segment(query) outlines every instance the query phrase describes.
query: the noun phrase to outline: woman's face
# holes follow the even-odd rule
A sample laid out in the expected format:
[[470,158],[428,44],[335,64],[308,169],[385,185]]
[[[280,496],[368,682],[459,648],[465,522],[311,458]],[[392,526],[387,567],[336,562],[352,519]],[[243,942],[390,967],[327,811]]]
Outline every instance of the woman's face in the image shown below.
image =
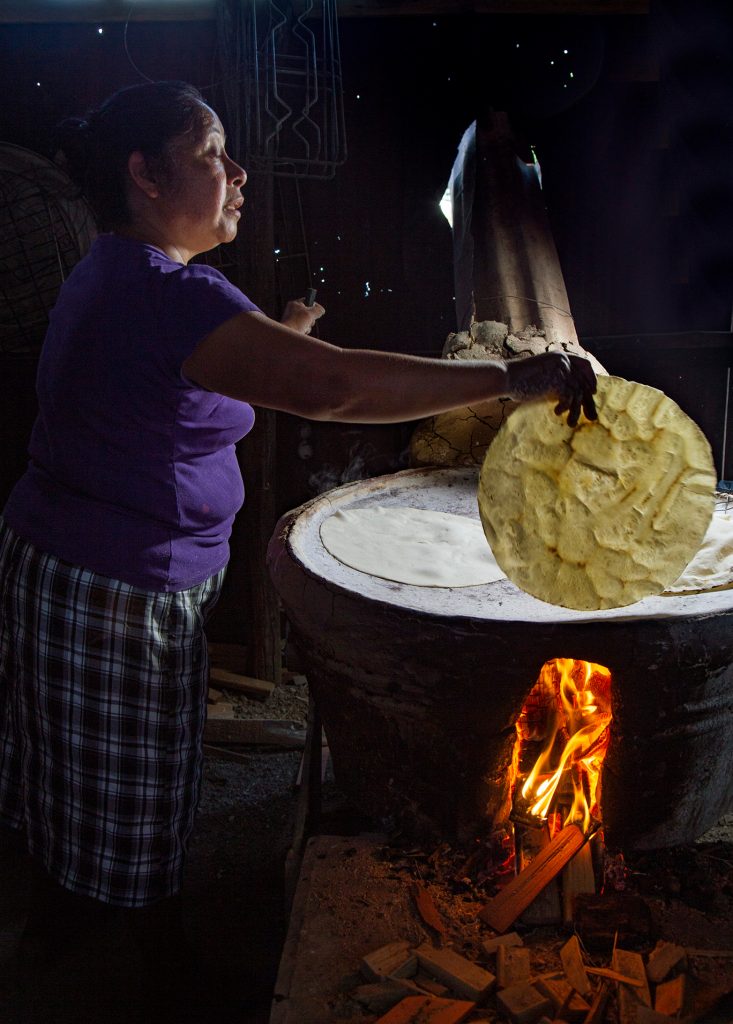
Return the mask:
[[237,233],[243,199],[240,191],[246,180],[246,172],[226,155],[224,131],[217,115],[202,103],[202,115],[194,130],[174,140],[170,146],[168,156],[171,167],[171,179],[161,190],[162,214],[172,243],[187,259],[234,239]]

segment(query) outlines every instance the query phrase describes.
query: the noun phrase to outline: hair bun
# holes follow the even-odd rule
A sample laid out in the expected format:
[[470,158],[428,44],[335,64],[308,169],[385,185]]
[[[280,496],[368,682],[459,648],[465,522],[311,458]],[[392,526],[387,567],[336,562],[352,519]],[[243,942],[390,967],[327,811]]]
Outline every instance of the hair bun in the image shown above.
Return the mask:
[[90,121],[83,118],[71,117],[66,119],[56,127],[52,140],[52,148],[54,160],[61,165],[75,182],[80,186],[84,186],[92,149],[93,126]]

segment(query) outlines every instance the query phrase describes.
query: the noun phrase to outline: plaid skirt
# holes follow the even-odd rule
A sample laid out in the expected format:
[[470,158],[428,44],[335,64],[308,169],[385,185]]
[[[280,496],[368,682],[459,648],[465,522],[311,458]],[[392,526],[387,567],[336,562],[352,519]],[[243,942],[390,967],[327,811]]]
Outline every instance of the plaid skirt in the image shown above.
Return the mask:
[[218,597],[225,570],[194,588],[175,593],[149,592],[65,563],[40,552],[0,522],[0,822],[25,831],[30,854],[65,888],[116,906],[142,906],[178,892],[200,792],[208,671],[204,624]]

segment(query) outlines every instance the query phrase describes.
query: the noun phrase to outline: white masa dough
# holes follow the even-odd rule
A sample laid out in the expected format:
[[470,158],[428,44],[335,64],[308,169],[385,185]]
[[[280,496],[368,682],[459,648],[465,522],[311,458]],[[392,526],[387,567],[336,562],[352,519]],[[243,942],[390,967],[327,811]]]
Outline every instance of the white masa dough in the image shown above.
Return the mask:
[[676,581],[665,590],[664,594],[674,594],[704,591],[733,586],[733,512],[715,512],[699,550]]
[[372,506],[374,507],[339,510],[321,524],[320,535],[324,547],[339,561],[363,573],[389,580],[418,586],[453,588],[488,584],[506,577],[498,566],[486,541],[480,521],[454,514],[417,508]]

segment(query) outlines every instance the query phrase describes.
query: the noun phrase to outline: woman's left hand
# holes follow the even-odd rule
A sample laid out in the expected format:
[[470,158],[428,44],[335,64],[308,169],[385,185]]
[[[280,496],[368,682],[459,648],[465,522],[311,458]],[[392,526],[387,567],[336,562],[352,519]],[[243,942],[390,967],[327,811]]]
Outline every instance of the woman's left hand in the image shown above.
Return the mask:
[[325,312],[325,308],[315,301],[312,306],[306,306],[304,299],[289,300],[286,306],[280,322],[292,329],[304,334],[309,334],[314,324]]
[[555,411],[559,416],[568,411],[567,423],[573,428],[578,422],[581,410],[590,421],[598,418],[593,397],[596,387],[596,377],[590,361],[581,356],[565,352],[551,351],[535,356],[513,360],[507,363],[508,383],[508,396],[518,401],[544,397],[558,399]]

